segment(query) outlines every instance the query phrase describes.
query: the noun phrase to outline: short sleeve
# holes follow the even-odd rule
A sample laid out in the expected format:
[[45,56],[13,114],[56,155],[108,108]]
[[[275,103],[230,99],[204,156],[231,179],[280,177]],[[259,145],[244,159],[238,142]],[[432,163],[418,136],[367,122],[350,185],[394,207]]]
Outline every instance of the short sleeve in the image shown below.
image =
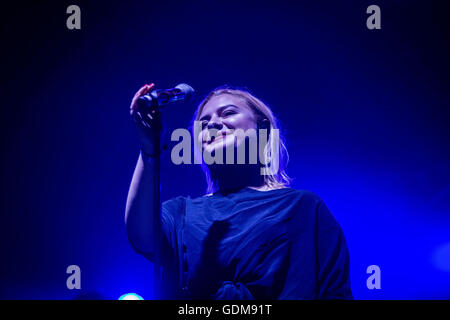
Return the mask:
[[160,249],[161,255],[161,264],[170,263],[174,263],[173,259],[177,252],[178,244],[178,238],[177,231],[180,227],[181,221],[185,209],[185,201],[184,197],[179,197],[173,198],[162,203],[161,208],[161,220],[162,236]]
[[317,261],[318,299],[353,299],[350,284],[350,279],[349,270],[350,272],[349,254],[345,238],[341,228],[336,220],[324,203],[320,201],[317,208],[316,237]]
[[[178,197],[166,201],[161,204],[161,240],[159,246],[159,263],[164,266],[170,265],[175,263],[174,259],[177,254],[177,229],[179,224],[178,221],[184,210],[184,197]],[[150,262],[155,263],[156,259],[154,252],[150,253],[142,253]]]

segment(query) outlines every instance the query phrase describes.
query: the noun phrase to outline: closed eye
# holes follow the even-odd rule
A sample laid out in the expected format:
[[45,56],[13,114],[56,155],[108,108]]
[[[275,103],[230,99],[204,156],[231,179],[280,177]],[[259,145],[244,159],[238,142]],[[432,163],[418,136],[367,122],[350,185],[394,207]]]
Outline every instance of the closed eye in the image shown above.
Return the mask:
[[222,116],[225,117],[233,115],[237,113],[236,111],[229,109],[227,110],[226,110],[222,112]]

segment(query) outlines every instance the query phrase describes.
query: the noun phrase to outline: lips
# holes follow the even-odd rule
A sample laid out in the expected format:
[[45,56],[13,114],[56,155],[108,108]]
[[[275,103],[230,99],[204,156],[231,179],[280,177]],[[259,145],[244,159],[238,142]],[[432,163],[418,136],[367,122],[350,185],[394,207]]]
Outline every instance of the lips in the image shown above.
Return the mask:
[[207,144],[210,145],[218,141],[219,141],[223,140],[226,136],[226,134],[224,133],[218,133],[217,135],[212,137],[213,139],[208,142],[209,141],[205,141],[203,142]]
[[220,135],[213,138],[215,139],[213,140],[212,140],[208,143],[211,144],[224,139],[224,135]]

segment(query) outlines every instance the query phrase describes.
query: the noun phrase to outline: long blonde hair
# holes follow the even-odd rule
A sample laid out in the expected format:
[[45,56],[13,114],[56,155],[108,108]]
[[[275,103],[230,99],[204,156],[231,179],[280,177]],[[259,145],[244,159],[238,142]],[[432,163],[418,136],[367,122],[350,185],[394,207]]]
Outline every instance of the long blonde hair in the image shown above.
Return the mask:
[[[217,88],[210,92],[200,103],[194,115],[194,121],[198,121],[205,105],[212,97],[224,94],[229,94],[243,98],[252,111],[257,121],[258,128],[262,126],[267,127],[263,125],[263,121],[269,121],[268,136],[268,142],[265,147],[264,152],[264,160],[265,166],[275,166],[279,169],[275,173],[268,169],[268,174],[264,175],[264,183],[271,189],[276,189],[286,187],[290,185],[291,179],[285,171],[288,163],[289,157],[282,135],[280,133],[276,138],[273,129],[278,129],[277,121],[270,108],[263,102],[250,93],[246,88],[236,87],[226,85]],[[202,168],[206,176],[207,190],[207,195],[217,191],[209,169],[202,160]],[[274,152],[278,152],[279,157],[273,157]],[[198,139],[193,133],[194,139]],[[272,163],[277,160],[279,163]],[[278,139],[279,143],[275,140]]]

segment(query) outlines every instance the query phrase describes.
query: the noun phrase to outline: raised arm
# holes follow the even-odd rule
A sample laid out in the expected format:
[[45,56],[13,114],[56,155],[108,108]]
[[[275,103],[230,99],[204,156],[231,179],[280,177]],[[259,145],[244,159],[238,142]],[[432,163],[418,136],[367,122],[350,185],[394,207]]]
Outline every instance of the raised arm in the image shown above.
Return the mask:
[[154,255],[154,226],[155,217],[158,213],[154,212],[156,190],[159,186],[156,173],[159,159],[157,155],[159,142],[159,133],[161,129],[161,120],[158,110],[144,110],[138,105],[137,100],[140,96],[145,95],[153,89],[154,84],[144,86],[137,92],[132,101],[130,108],[130,114],[135,124],[141,144],[141,153],[139,156],[129,189],[126,206],[125,219],[126,227],[129,241],[135,250],[141,254],[150,255]]

